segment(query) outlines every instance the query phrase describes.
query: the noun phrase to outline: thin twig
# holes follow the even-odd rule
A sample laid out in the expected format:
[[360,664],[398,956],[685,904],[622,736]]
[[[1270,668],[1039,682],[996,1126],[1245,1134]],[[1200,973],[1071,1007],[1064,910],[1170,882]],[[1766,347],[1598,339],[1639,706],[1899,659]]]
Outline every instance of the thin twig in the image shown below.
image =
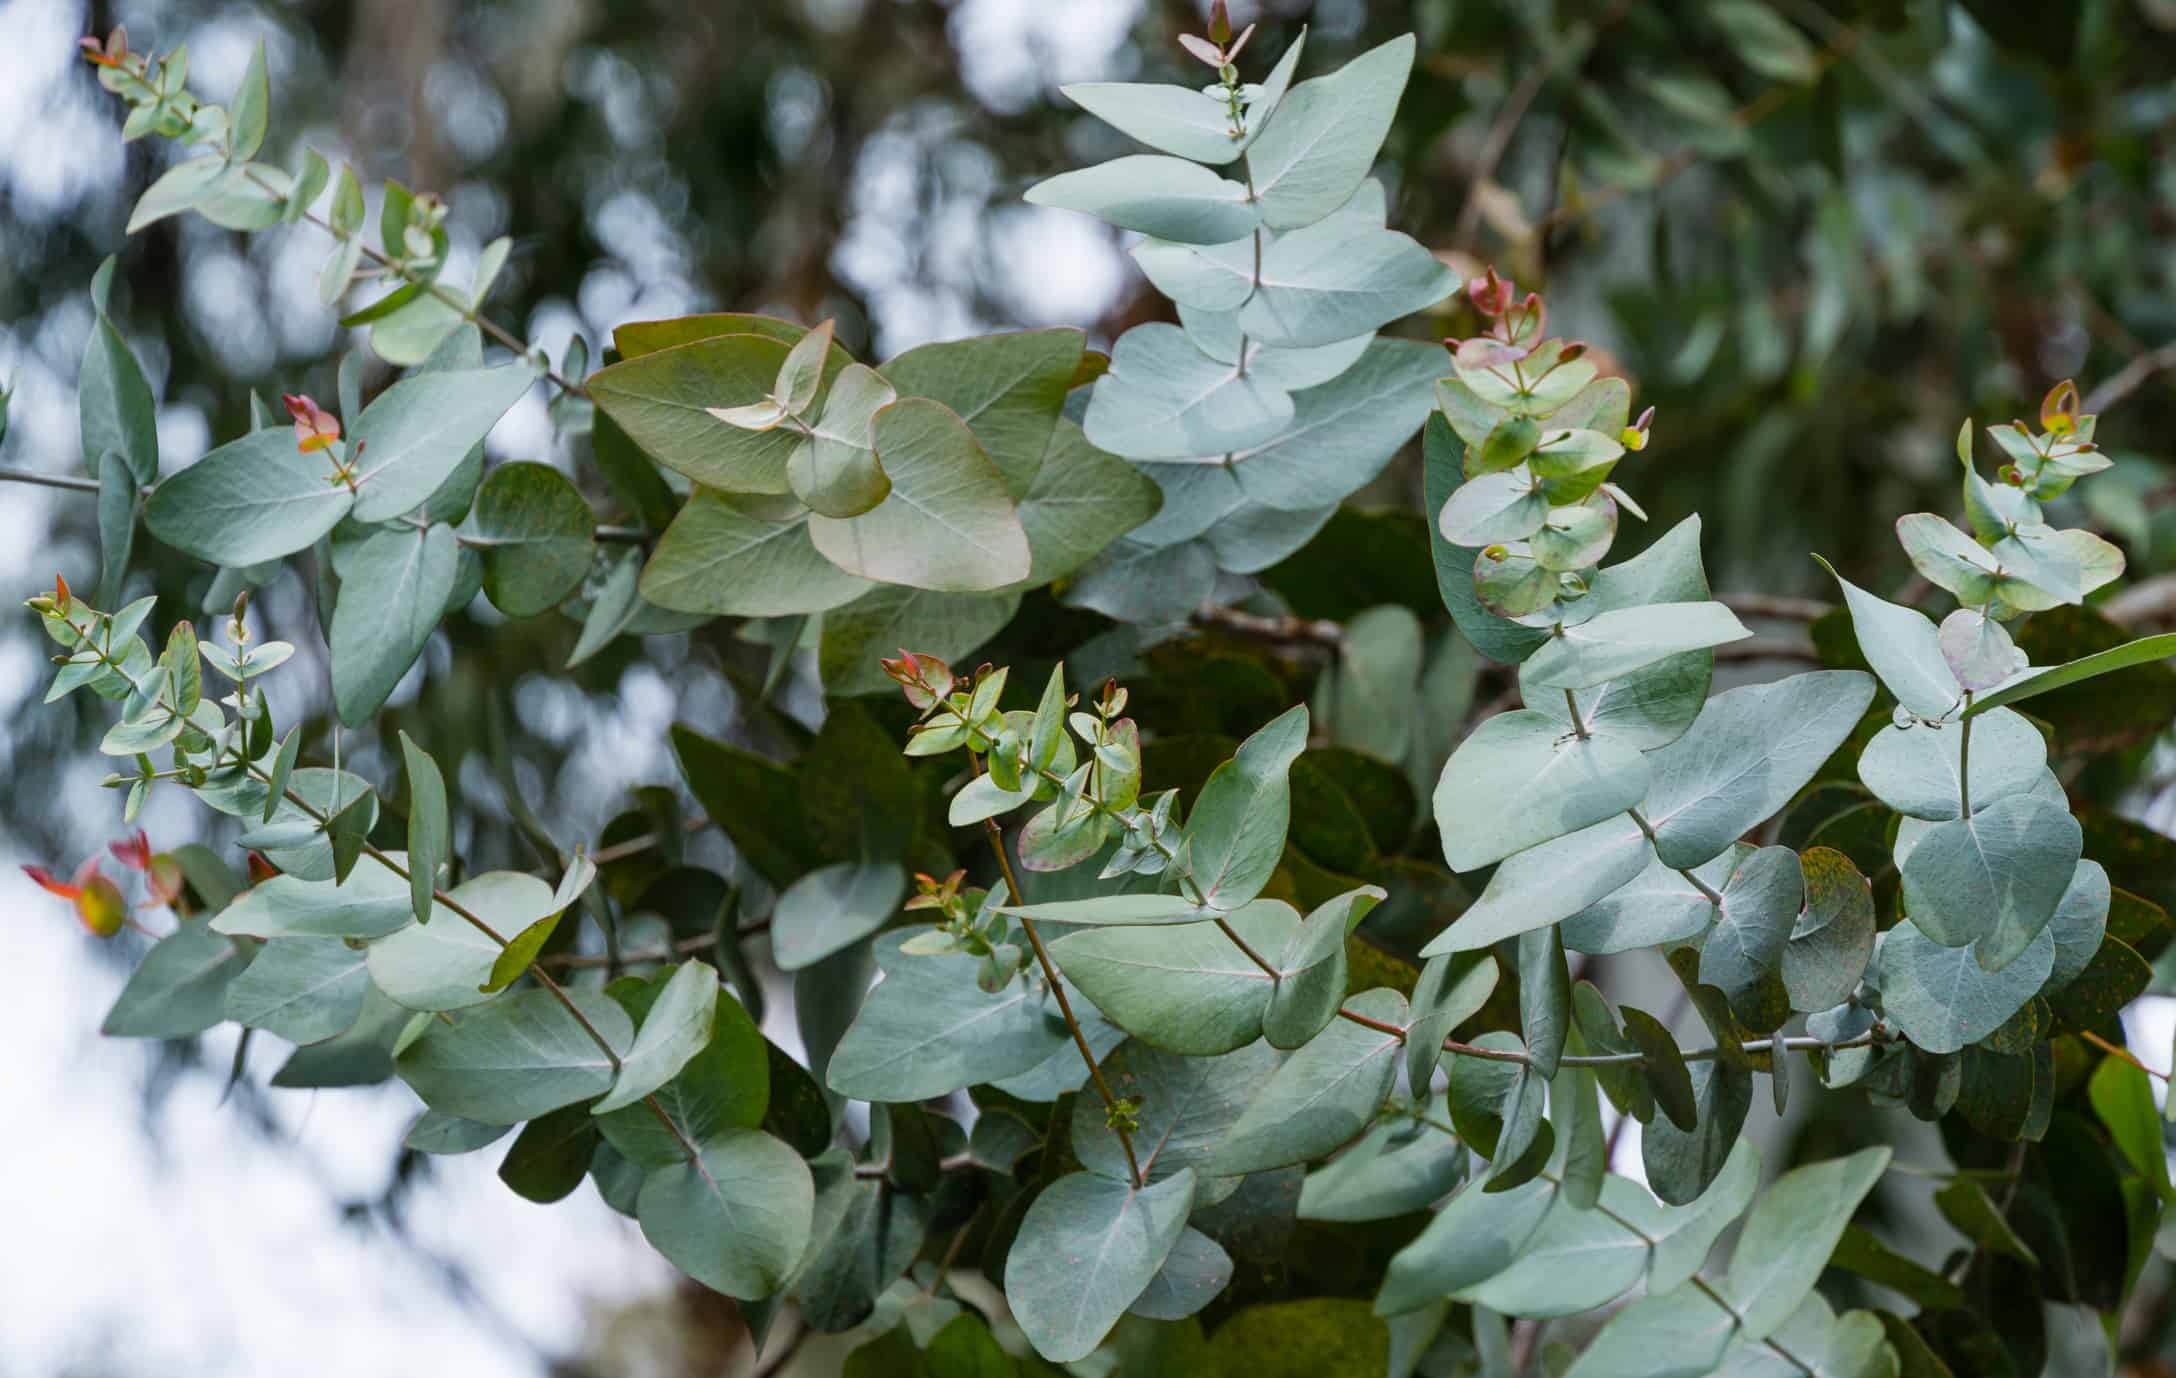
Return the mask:
[[[1076,1017],[1059,972],[1032,920],[1018,915],[1021,930],[1026,935],[1106,1111],[1106,1119],[1120,1141],[1135,1188],[1147,1185],[1135,1154],[1131,1133],[1123,1122],[1116,1095],[1112,1091]],[[1016,904],[1026,900],[1016,875],[1002,835],[994,819],[984,819],[984,828],[1005,883]],[[980,759],[970,754],[970,764],[977,776],[981,774]]]
[[17,482],[69,490],[97,493],[101,487],[96,479],[19,469],[0,467],[0,481]]
[[2098,413],[2126,399],[2160,372],[2176,368],[2176,342],[2170,342],[2132,359],[2123,368],[2103,381],[2084,397],[2080,405],[2082,412],[2088,414]]
[[[483,315],[478,309],[435,281],[415,277],[398,262],[360,238],[360,233],[346,235],[335,229],[329,221],[313,209],[304,208],[301,217],[343,243],[352,238],[357,241],[362,255],[406,282],[422,286],[426,292],[454,310],[498,343],[524,358],[532,357],[530,345]],[[563,391],[579,396],[588,396],[585,387],[568,379],[552,368],[547,361],[542,371],[546,377]],[[251,168],[245,174],[262,189],[284,201],[286,194]]]

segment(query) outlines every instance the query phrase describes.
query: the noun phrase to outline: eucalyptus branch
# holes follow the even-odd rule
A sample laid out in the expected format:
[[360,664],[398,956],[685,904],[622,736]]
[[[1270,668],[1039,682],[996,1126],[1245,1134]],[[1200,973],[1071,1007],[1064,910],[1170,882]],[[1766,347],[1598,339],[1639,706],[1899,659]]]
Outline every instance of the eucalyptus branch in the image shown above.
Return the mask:
[[[408,284],[416,286],[452,309],[498,343],[524,358],[539,357],[529,344],[487,317],[455,293],[363,240],[359,228],[352,236],[342,234],[332,223],[313,208],[306,208],[300,216],[344,244],[353,238],[363,256]],[[566,378],[546,362],[542,367],[543,375],[563,391],[579,396],[588,396],[584,385]],[[282,201],[286,194],[251,168],[245,168],[245,174],[252,183]]]
[[[1131,1116],[1110,1087],[1073,1010],[1061,976],[1033,921],[1023,916],[1017,921],[1027,938],[1105,1110],[1107,1122],[1119,1139],[1135,1188],[1147,1183],[1136,1155],[1128,1122]],[[1025,899],[1002,835],[994,819],[984,819],[984,829],[1005,884],[1017,903]],[[970,754],[970,762],[980,775],[980,758]]]

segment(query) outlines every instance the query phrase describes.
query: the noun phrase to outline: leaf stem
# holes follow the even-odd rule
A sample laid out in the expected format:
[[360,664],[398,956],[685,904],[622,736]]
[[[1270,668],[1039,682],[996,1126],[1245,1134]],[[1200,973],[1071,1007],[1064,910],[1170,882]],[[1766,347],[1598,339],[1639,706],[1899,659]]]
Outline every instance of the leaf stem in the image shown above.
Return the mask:
[[[1720,909],[1723,903],[1722,895],[1698,877],[1693,871],[1683,868],[1673,868],[1715,907]],[[1653,827],[1635,807],[1626,811],[1639,827],[1651,845],[1659,849],[1659,843]]]
[[[1147,1185],[1135,1153],[1130,1130],[1121,1122],[1117,1097],[1113,1093],[1073,1010],[1059,972],[1032,920],[1023,916],[1018,921],[1031,946],[1106,1111],[1107,1119],[1121,1143],[1134,1186],[1138,1189]],[[1019,903],[1025,898],[1004,843],[1003,836],[994,819],[983,819],[985,831],[1007,888]],[[976,776],[983,773],[979,757],[970,753],[969,762]]]
[[1582,741],[1589,740],[1590,733],[1581,717],[1574,693],[1569,687],[1563,690],[1566,705],[1576,737]]
[[[1973,723],[1972,716],[1966,716],[1962,719],[1960,742],[1959,769],[1960,816],[1969,820],[1972,814],[1969,780],[1969,749]],[[1968,713],[1971,705],[1972,691],[1965,690],[1965,706]]]

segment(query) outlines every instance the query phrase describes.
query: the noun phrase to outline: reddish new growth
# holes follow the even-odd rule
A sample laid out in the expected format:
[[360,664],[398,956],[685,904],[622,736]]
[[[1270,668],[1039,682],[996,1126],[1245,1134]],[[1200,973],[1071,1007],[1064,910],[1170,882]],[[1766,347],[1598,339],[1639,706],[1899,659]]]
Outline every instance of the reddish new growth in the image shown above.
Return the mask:
[[[25,865],[23,871],[43,889],[72,903],[84,927],[95,936],[108,939],[125,927],[144,929],[130,917],[130,907],[117,884],[101,872],[102,857],[95,855],[82,862],[69,881],[62,881],[43,866]],[[134,835],[109,844],[109,852],[123,867],[144,875],[146,906],[170,906],[181,897],[185,880],[179,863],[170,853],[153,852],[146,834],[140,828]]]
[[86,36],[79,39],[79,47],[85,59],[98,66],[120,69],[125,67],[129,55],[125,27],[115,27],[104,44],[96,36]]
[[293,419],[298,451],[312,453],[326,450],[341,437],[340,421],[306,395],[283,394],[283,401]]
[[1178,41],[1191,54],[1211,68],[1221,70],[1235,60],[1255,30],[1255,26],[1251,24],[1234,39],[1225,1],[1217,0],[1210,10],[1207,38],[1189,34],[1181,34]]
[[885,673],[901,685],[909,702],[916,708],[925,712],[935,707],[953,689],[955,677],[947,662],[932,655],[918,654],[902,648],[899,658],[879,661]]
[[42,866],[26,865],[22,868],[32,880],[47,891],[71,902],[86,929],[100,938],[110,938],[129,922],[127,904],[116,884],[100,872],[100,857],[92,856],[78,867],[71,881],[63,882]]

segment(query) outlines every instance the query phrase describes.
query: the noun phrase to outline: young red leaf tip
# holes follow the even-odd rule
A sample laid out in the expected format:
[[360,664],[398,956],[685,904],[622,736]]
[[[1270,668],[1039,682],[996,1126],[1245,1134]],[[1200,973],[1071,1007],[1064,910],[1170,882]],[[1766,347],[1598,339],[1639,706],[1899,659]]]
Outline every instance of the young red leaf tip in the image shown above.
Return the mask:
[[54,601],[64,609],[72,600],[72,595],[64,577],[56,572]]
[[80,892],[77,886],[61,881],[47,869],[41,866],[30,864],[23,864],[22,869],[31,880],[45,890],[59,897],[71,900],[75,899]]
[[1484,276],[1471,279],[1467,284],[1467,295],[1473,306],[1482,316],[1493,319],[1503,314],[1511,305],[1514,293],[1513,284],[1508,280],[1500,278],[1494,268],[1490,266]]
[[2080,404],[2078,390],[2074,381],[2067,379],[2053,387],[2045,396],[2041,406],[2041,425],[2043,430],[2054,434],[2065,435],[2076,429],[2078,408]]
[[283,394],[282,399],[294,421],[298,451],[309,453],[325,450],[342,435],[339,421],[307,395]]
[[1235,61],[1250,39],[1256,28],[1255,24],[1249,24],[1223,52],[1224,66]]
[[898,658],[879,660],[885,674],[901,685],[909,702],[916,708],[926,710],[935,706],[953,687],[955,677],[946,662],[934,656],[914,653],[902,647]]
[[1232,34],[1226,0],[1214,0],[1209,11],[1207,30],[1209,38],[1220,47],[1230,42]]
[[1179,43],[1192,55],[1205,64],[1213,68],[1221,68],[1223,64],[1222,52],[1216,45],[1198,35],[1188,34],[1181,34],[1178,39]]
[[259,884],[281,874],[260,852],[250,851],[247,857],[247,869],[251,885]]
[[132,836],[109,843],[109,850],[118,862],[129,869],[140,872],[147,872],[151,867],[153,856],[146,831],[139,828]]

